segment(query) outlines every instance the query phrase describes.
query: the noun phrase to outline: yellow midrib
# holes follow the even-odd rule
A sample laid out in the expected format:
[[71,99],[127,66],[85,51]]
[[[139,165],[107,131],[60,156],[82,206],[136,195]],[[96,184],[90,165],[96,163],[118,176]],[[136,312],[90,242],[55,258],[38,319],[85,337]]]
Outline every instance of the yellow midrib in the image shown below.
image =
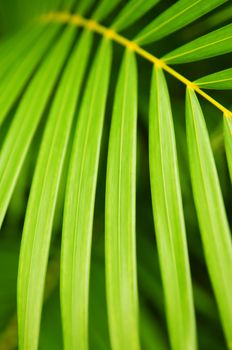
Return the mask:
[[194,89],[197,93],[203,97],[220,110],[221,110],[226,117],[232,118],[232,112],[217,101],[205,92],[196,84],[192,82],[179,73],[169,66],[163,61],[147,51],[134,42],[122,36],[113,30],[109,28],[105,27],[97,22],[91,19],[87,19],[78,14],[73,14],[66,12],[52,12],[41,16],[41,20],[47,22],[51,22],[68,23],[76,26],[85,28],[101,35],[114,41],[128,49],[133,51],[142,57],[151,62],[157,66],[161,68],[180,81],[188,87]]

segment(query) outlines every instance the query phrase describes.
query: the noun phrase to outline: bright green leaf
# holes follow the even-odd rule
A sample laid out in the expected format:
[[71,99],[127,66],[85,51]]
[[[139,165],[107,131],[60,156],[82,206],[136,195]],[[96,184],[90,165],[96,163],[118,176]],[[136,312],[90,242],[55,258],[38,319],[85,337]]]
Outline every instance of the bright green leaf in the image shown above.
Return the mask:
[[79,1],[77,4],[77,13],[81,14],[79,15],[84,15],[89,11],[92,6],[94,2],[94,0],[85,0],[83,1]]
[[116,90],[110,136],[108,156],[106,190],[105,232],[106,236],[106,275],[107,295],[108,313],[111,343],[113,349],[118,350],[139,349],[138,320],[137,282],[136,273],[135,209],[136,171],[136,135],[137,113],[137,73],[134,52],[126,51],[121,68]]
[[1,66],[0,75],[0,79],[9,71],[15,66],[16,67],[19,65],[17,59],[21,58],[21,60],[25,59],[25,56],[31,48],[35,41],[38,41],[41,34],[45,29],[45,27],[40,25],[41,26],[28,27],[11,37],[4,41],[0,46],[0,68]]
[[22,166],[33,137],[43,113],[63,63],[70,47],[75,31],[74,27],[69,29],[61,39],[41,66],[39,70],[31,82],[22,99],[7,135],[0,154],[0,227],[1,227],[7,208],[18,178]]
[[121,31],[128,27],[140,18],[156,4],[160,1],[158,0],[133,0],[128,2],[120,12],[114,21],[111,27],[117,31]]
[[99,157],[107,93],[111,62],[111,42],[107,39],[103,40],[91,71],[85,91],[77,126],[71,158],[65,204],[62,246],[61,269],[61,296],[62,312],[64,335],[64,345],[67,350],[83,349],[88,349],[88,301],[92,231],[95,196]]
[[122,0],[110,0],[112,1],[106,0],[102,0],[96,9],[92,16],[94,19],[98,21],[102,20],[113,11],[120,2]]
[[32,45],[26,56],[21,62],[16,61],[9,73],[4,77],[0,83],[0,125],[0,127],[10,109],[23,88],[46,51],[52,43],[52,41],[60,28],[60,25],[56,25],[53,27],[48,27],[42,34],[37,41],[36,46],[32,41]]
[[215,164],[208,134],[201,108],[194,91],[191,89],[187,89],[187,104],[186,108],[187,120],[187,135],[190,169],[194,197],[202,238],[206,261],[222,321],[222,323],[229,348],[231,347],[232,341],[232,334],[231,330],[232,320],[232,300],[231,296],[232,286],[232,246],[230,232],[227,220],[222,196]]
[[175,64],[191,62],[200,60],[224,54],[232,51],[232,23],[221,28],[196,39],[191,42],[184,45],[178,48],[164,56],[163,60],[169,64]]
[[228,69],[224,70],[205,76],[199,79],[194,82],[195,83],[200,87],[206,89],[214,89],[221,90],[232,89],[232,67]]
[[167,318],[171,344],[173,349],[179,350],[190,349],[196,349],[196,334],[191,281],[188,257],[185,228],[178,169],[175,138],[168,90],[162,70],[159,68],[154,68],[153,75],[150,99],[149,128],[149,148],[150,170],[151,186],[153,210],[160,264],[165,296]]
[[[34,176],[27,209],[20,252],[18,279],[18,309],[19,341],[20,349],[29,350],[36,350],[38,345],[40,322],[42,308],[44,285],[45,281],[54,214],[61,175],[72,123],[75,112],[76,104],[85,70],[91,41],[91,34],[84,32],[84,34],[76,47],[74,52],[68,62],[57,91],[43,138]],[[67,37],[63,37],[69,42]]]
[[208,1],[204,0],[179,0],[156,18],[141,31],[136,37],[135,41],[141,45],[148,44],[152,42],[160,39],[174,32],[192,22],[196,20],[200,17],[209,12],[218,6],[226,2],[228,0],[212,0]]

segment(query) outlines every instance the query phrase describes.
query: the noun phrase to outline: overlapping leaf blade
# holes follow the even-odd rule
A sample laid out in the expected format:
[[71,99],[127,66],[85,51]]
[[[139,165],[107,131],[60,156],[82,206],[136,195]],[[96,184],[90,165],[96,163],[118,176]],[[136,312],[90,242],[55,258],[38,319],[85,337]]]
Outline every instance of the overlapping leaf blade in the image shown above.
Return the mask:
[[85,15],[91,8],[94,2],[94,0],[85,0],[83,1],[79,1],[77,4],[77,12],[82,15]]
[[190,87],[187,91],[187,104],[186,108],[187,120],[187,135],[190,169],[194,197],[200,228],[207,265],[214,290],[222,321],[223,327],[229,348],[232,343],[232,335],[231,331],[232,317],[232,300],[231,296],[232,284],[232,249],[231,236],[227,220],[215,164],[205,123],[201,108],[194,91]]
[[192,62],[228,53],[232,51],[232,23],[227,25],[194,40],[193,41],[182,46],[169,53],[163,57],[163,60],[169,64],[178,64],[183,63]]
[[[18,279],[18,309],[19,331],[19,344],[22,349],[37,349],[39,335],[40,317],[42,309],[44,283],[45,281],[52,227],[56,203],[61,175],[73,118],[75,112],[76,102],[80,90],[82,79],[84,74],[91,42],[91,33],[85,33],[68,62],[57,91],[48,121],[46,127],[40,150],[33,181],[26,214],[20,253]],[[68,34],[73,34],[73,27],[71,30]],[[62,38],[70,42],[67,37]]]
[[166,303],[166,309],[170,339],[172,345],[172,349],[196,349],[196,341],[195,322],[191,281],[187,249],[186,236],[179,178],[175,139],[169,95],[165,79],[161,68],[154,67],[150,99],[149,132],[149,148],[150,170],[151,186],[153,210],[160,264]]
[[100,3],[93,14],[93,18],[98,21],[105,19],[105,17],[111,13],[109,12],[112,12],[121,1],[122,0],[112,0],[109,2],[108,0],[104,0],[100,2]]
[[132,0],[127,3],[118,15],[114,21],[112,25],[112,29],[113,28],[117,31],[121,31],[128,27],[140,18],[156,4],[160,1],[158,0],[146,0],[148,1],[140,0]]
[[224,70],[205,76],[195,81],[196,84],[202,88],[207,89],[214,89],[221,90],[232,89],[232,67],[228,69]]
[[10,109],[24,86],[30,77],[34,70],[46,51],[48,49],[56,35],[61,28],[59,24],[52,27],[50,27],[43,31],[42,35],[40,36],[35,45],[32,46],[27,54],[19,64],[16,60],[10,71],[0,83],[0,92],[1,96],[0,103],[0,125],[1,125]]
[[16,62],[18,66],[17,58],[23,59],[28,50],[30,50],[32,45],[38,40],[41,33],[45,30],[45,26],[34,26],[32,27],[27,27],[23,30],[11,37],[0,45],[0,64],[1,68],[0,75],[0,79],[4,78],[3,77],[12,67]]
[[71,158],[65,204],[62,246],[61,271],[61,296],[65,349],[88,349],[88,297],[92,232],[93,219],[95,196],[101,139],[102,133],[106,100],[111,63],[111,41],[104,39],[101,45],[95,61],[93,64],[85,91],[78,122]]
[[[136,71],[133,54],[128,51],[125,57],[117,92],[111,133],[107,180],[106,209],[106,228],[107,286],[111,340],[114,349],[139,349],[135,245],[135,169],[136,139]],[[99,154],[111,58],[110,41],[103,39],[106,47],[98,64],[105,79],[97,79],[94,63],[82,106],[72,158],[67,194],[62,259],[62,296],[65,344],[65,348],[88,348],[88,296],[92,227]],[[27,294],[27,285],[30,289],[29,308],[41,308],[42,290],[50,241],[53,218],[62,169],[73,115],[68,100],[74,106],[74,95],[78,95],[80,86],[79,69],[83,73],[86,61],[72,63],[76,73],[63,81],[53,111],[48,122],[36,170],[26,222],[22,247],[21,262],[21,290]],[[153,76],[160,88],[164,93],[162,99],[156,99],[157,105],[152,107],[163,117],[157,128],[155,119],[149,124],[157,138],[152,142],[155,146],[161,134],[158,162],[154,164],[155,173],[160,174],[156,167],[160,163],[165,164],[162,174],[164,198],[167,202],[166,220],[175,224],[167,226],[173,234],[167,245],[171,253],[166,255],[171,267],[161,263],[161,271],[171,271],[165,292],[179,302],[169,307],[168,316],[173,348],[196,347],[194,316],[192,305],[192,295],[187,253],[175,143],[167,86],[159,68]],[[7,137],[0,155],[0,207],[0,224],[3,218],[26,154],[70,45],[57,50],[49,64],[43,65],[43,75],[39,69],[40,79],[32,81],[17,114]],[[152,22],[153,28],[145,27],[145,38],[138,36],[137,41],[141,45],[160,39],[191,22],[226,0],[181,0]],[[22,59],[27,56],[21,43],[16,43],[15,50],[2,59],[0,76],[7,75],[2,86],[4,106],[0,111],[0,124],[5,117],[42,59],[43,55],[52,42],[52,37],[46,48],[28,60],[28,68],[24,62],[20,71],[11,65],[19,52]],[[218,217],[214,220],[222,221],[217,226],[228,232],[222,234],[220,249],[216,253],[217,243],[213,242],[205,248],[214,250],[216,258],[221,256],[227,241],[228,249],[217,271],[216,264],[212,263],[213,253],[209,254],[208,263],[218,300],[223,297],[222,290],[226,290],[226,299],[219,304],[225,330],[229,342],[231,342],[228,325],[231,321],[231,307],[227,291],[231,286],[226,277],[231,277],[231,268],[226,268],[222,279],[216,271],[222,272],[226,262],[231,266],[231,242],[227,239],[229,231],[221,203]],[[114,29],[120,31],[130,25],[159,0],[138,1],[132,0],[125,6],[116,19]],[[231,51],[230,35],[226,35],[220,34],[224,45],[216,41],[216,47],[211,41],[208,53],[205,47],[194,44],[193,51],[201,50],[193,60],[190,51],[179,54],[191,61]],[[98,21],[103,19],[119,4],[120,0],[98,2],[88,0],[79,2],[79,13],[88,16],[95,3],[99,4],[92,17]],[[199,86],[207,88],[231,89],[231,79],[226,70],[198,79]],[[25,334],[32,343],[21,348],[35,349],[38,339],[38,317],[28,312],[27,322],[33,334]],[[225,116],[225,140],[229,170],[232,175],[231,150],[231,121]],[[75,4],[75,0],[66,0],[62,3],[57,0],[50,0],[40,8],[66,9]],[[146,268],[142,267],[146,287],[152,286],[148,294],[155,299],[157,294]],[[97,348],[108,347],[97,329],[93,329],[93,345]],[[149,347],[157,341],[150,334],[151,329],[143,329]],[[154,194],[160,207],[160,187]],[[42,251],[43,257],[41,267],[35,265]],[[206,219],[215,214],[212,203]],[[220,190],[209,197],[218,200]],[[157,226],[164,216],[156,215]],[[42,105],[36,90],[38,85],[40,89]],[[71,79],[73,86],[79,85],[77,91],[71,90]],[[171,281],[177,280],[173,289],[169,288]],[[177,58],[167,54],[170,63]],[[87,48],[83,42],[81,58]],[[214,187],[209,174],[210,190]],[[166,184],[166,180],[171,182],[171,191]],[[30,280],[30,271],[37,271]],[[45,75],[52,72],[47,82]],[[33,261],[34,266],[31,270],[29,261]],[[95,30],[87,20],[85,24]],[[75,209],[76,221],[72,223]],[[210,241],[214,233],[206,238]],[[22,345],[22,334],[20,330],[20,340]],[[219,279],[223,282],[220,290]],[[20,309],[28,307],[25,303]],[[52,66],[58,60],[58,66]],[[8,92],[3,92],[6,85]],[[172,17],[175,8],[176,16]],[[49,148],[52,139],[53,147]],[[231,31],[231,26],[225,27]],[[31,106],[28,112],[26,106]],[[36,320],[33,325],[33,316]]]
[[[60,4],[58,0],[58,4],[55,6],[53,3],[52,10],[55,10],[53,9],[59,7],[59,5],[61,6],[61,8],[67,11],[71,11],[70,12],[77,7],[77,1],[75,0],[65,0]],[[89,1],[84,1],[87,2]]]
[[194,21],[205,14],[209,12],[218,6],[226,2],[228,0],[213,0],[209,1],[201,0],[179,0],[156,18],[141,31],[136,37],[135,41],[141,45],[148,44],[152,42],[160,39],[174,32],[190,23]]
[[106,194],[105,227],[106,240],[105,244],[106,266],[107,302],[111,344],[113,349],[139,349],[138,324],[138,306],[137,295],[136,262],[135,221],[136,151],[137,88],[137,74],[134,53],[128,50],[125,54],[120,72],[119,78],[116,89],[113,114],[110,135],[107,169]]
[[[60,40],[43,63],[37,73],[34,77],[25,94],[21,101],[2,148],[0,156],[0,227],[1,227],[7,208],[18,178],[22,166],[33,137],[43,113],[53,88],[65,59],[75,32],[75,28],[69,28],[69,30],[62,36]],[[48,71],[49,73],[49,80],[48,77]]]
[[227,160],[230,174],[231,180],[232,182],[232,118],[230,117],[224,116],[224,133],[225,145]]

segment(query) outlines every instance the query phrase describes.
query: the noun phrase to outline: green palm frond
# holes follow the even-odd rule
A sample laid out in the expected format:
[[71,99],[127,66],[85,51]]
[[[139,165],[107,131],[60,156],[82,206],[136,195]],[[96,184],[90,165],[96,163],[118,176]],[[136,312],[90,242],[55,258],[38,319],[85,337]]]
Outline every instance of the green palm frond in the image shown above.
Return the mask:
[[[13,349],[17,347],[16,331],[20,350],[53,349],[81,350],[94,349],[167,349],[182,350],[232,348],[232,259],[231,222],[232,136],[232,115],[229,94],[232,88],[231,58],[232,46],[232,17],[221,15],[232,8],[227,0],[179,0],[169,7],[168,2],[155,0],[141,1],[47,0],[32,2],[23,0],[18,16],[12,14],[11,4],[1,3],[0,8],[2,37],[0,44],[0,226],[3,233],[0,242],[0,260],[4,258],[5,267],[12,264],[13,278],[17,284],[17,316],[6,308],[0,316],[0,349]],[[10,300],[14,308],[16,286],[11,287],[1,267],[0,282],[15,293]],[[186,87],[186,131],[184,119],[184,98],[178,82]],[[15,230],[13,222],[23,222],[23,228],[19,225],[19,235],[14,237],[10,230]],[[9,236],[15,244],[4,253],[4,241]],[[56,335],[62,332],[63,336],[46,335],[53,321]],[[199,22],[204,30],[198,38],[194,35]],[[212,145],[219,132],[220,139],[219,151]],[[5,295],[0,293],[0,304],[4,305]],[[180,72],[170,66],[178,64]],[[60,275],[60,297],[57,289]],[[151,81],[150,96],[147,82]],[[201,107],[196,94],[202,98]],[[219,330],[212,334],[211,327]],[[211,95],[203,89],[213,90]],[[225,340],[219,331],[222,327]],[[4,15],[10,19],[7,24]]]
[[[78,92],[84,71],[85,63],[82,69],[79,65],[78,75],[78,79],[74,76],[75,72],[77,60],[81,53],[85,59],[88,52],[87,38],[86,35],[77,48],[77,52],[74,52],[67,65],[54,100],[44,134],[33,179],[26,215],[23,233],[20,254],[18,280],[18,293],[19,335],[22,329],[22,347],[37,347],[36,341],[39,333],[39,319],[38,317],[41,313],[43,291],[52,229],[52,225],[61,175],[75,109],[75,105]],[[72,31],[64,33],[72,37],[74,33],[72,27]],[[36,263],[39,255],[41,258],[41,264]],[[32,277],[30,271],[32,270],[37,271]],[[35,304],[38,309],[31,313],[32,307],[34,310]],[[26,304],[21,300],[27,300]],[[37,281],[33,280],[33,276]],[[62,40],[67,38],[63,37]]]
[[183,1],[178,1],[172,6],[171,6],[159,16],[156,18],[142,30],[142,32],[137,35],[136,40],[140,45],[144,45],[153,42],[162,38],[174,32],[192,22],[227,1],[225,0],[213,0],[209,2],[204,0],[195,0],[191,1],[187,0],[181,0]]
[[199,38],[176,49],[163,57],[164,60],[169,64],[176,64],[196,61],[224,54],[232,51],[232,42],[231,40],[232,36],[231,31],[232,33],[232,23],[221,28],[207,34]]
[[[4,73],[4,66],[3,69],[3,77],[1,81],[1,87],[2,91],[1,96],[1,100],[0,125],[1,125],[10,109],[24,87],[46,51],[50,46],[52,41],[60,28],[58,26],[55,28],[43,28],[42,36],[41,34],[38,39],[37,36],[33,35],[28,45],[27,41],[23,42],[22,50],[22,56],[21,53],[21,46],[18,51],[13,51],[12,58],[9,62],[8,68],[7,66]],[[3,53],[3,58],[7,57],[6,53]],[[12,49],[10,44],[10,48],[7,48],[7,52]],[[36,40],[38,45],[33,45]],[[17,62],[18,57],[20,57],[20,61]],[[32,33],[35,34],[33,29]],[[36,35],[37,33],[37,27],[36,29]],[[32,44],[33,46],[31,50]]]
[[127,3],[127,4],[115,19],[111,27],[118,32],[123,30],[127,27],[129,26],[138,19],[151,8],[157,3],[160,1],[158,0],[149,0],[145,2],[140,0],[141,1],[134,0]]

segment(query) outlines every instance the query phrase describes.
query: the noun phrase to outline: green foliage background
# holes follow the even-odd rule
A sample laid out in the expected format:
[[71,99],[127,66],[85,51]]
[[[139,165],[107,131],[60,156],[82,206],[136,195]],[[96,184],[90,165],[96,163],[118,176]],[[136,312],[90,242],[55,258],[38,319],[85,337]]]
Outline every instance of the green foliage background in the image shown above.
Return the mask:
[[[0,0],[0,158],[0,217],[2,221],[0,241],[0,350],[18,348],[16,313],[18,308],[20,349],[136,349],[225,349],[229,348],[232,335],[232,261],[231,249],[232,201],[231,180],[232,158],[231,119],[223,117],[222,112],[203,98],[199,98],[203,114],[192,89],[187,94],[187,108],[185,104],[186,86],[171,76],[163,73],[159,67],[153,68],[151,63],[118,45],[87,30],[79,29],[68,24],[54,23],[47,24],[38,20],[39,16],[54,11],[67,11],[95,18],[107,28],[123,13],[123,8],[136,1],[62,1],[54,0],[32,1]],[[157,57],[169,57],[168,53],[187,43],[194,49],[193,39],[228,25],[227,34],[232,36],[232,7],[230,1],[213,1],[201,0],[188,24],[185,16],[179,16],[180,29],[168,25],[142,46]],[[175,69],[192,81],[216,72],[229,69],[212,79],[227,79],[208,94],[230,111],[231,103],[231,45],[228,41],[221,50],[217,42],[213,47],[214,53],[208,52],[208,56],[183,59]],[[154,18],[173,10],[172,17],[179,13],[178,7],[186,8],[194,2],[187,0],[173,0],[141,2],[139,10],[115,23],[122,35],[130,39],[137,38],[150,23],[151,29]],[[46,248],[49,248],[48,265],[44,296],[42,295],[47,264]],[[211,149],[213,153],[220,184],[219,190]],[[21,130],[25,130],[20,142],[14,145]],[[61,289],[60,284],[60,254],[62,246]],[[202,88],[209,77],[197,81]],[[136,304],[138,284],[139,312]],[[187,251],[189,256],[191,276],[190,278]],[[194,313],[192,307],[192,289],[194,302]],[[5,168],[9,176],[3,177]],[[17,277],[18,281],[18,306],[17,301]],[[204,6],[212,7],[204,12]],[[91,265],[88,259],[91,250]],[[195,333],[196,318],[197,346]]]

